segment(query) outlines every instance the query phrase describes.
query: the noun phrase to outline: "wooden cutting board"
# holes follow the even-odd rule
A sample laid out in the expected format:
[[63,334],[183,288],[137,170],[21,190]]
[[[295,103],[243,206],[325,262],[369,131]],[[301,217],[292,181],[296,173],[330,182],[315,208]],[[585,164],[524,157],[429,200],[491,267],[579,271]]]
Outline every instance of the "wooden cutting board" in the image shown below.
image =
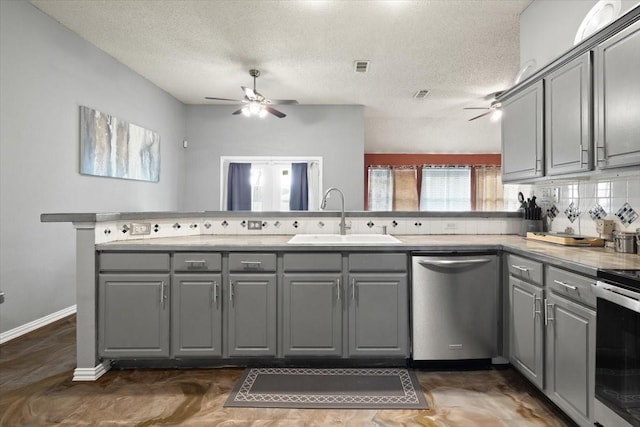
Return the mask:
[[603,239],[596,237],[573,235],[556,233],[536,232],[527,232],[526,238],[529,239],[553,243],[566,246],[578,246],[599,247],[603,247],[605,243]]

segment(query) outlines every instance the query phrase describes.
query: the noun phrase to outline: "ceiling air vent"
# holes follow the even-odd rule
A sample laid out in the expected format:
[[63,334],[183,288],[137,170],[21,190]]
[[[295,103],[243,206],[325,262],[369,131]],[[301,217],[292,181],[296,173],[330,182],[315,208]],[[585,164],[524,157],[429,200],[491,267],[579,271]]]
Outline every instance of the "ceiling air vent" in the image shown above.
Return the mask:
[[417,99],[422,99],[426,97],[430,92],[430,90],[424,89],[423,90],[419,90],[415,93],[413,97]]
[[354,62],[355,68],[355,72],[360,73],[364,73],[368,72],[369,65],[369,61],[357,60],[355,61]]

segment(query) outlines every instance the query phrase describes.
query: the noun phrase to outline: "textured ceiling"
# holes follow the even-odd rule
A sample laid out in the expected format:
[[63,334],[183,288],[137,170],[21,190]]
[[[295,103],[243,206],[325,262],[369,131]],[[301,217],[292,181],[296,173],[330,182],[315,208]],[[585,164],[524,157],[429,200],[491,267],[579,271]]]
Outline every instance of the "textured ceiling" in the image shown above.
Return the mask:
[[[511,87],[519,67],[519,16],[532,0],[429,0],[413,1],[301,0],[279,1],[257,0],[30,0],[35,6],[186,104],[205,104],[204,96],[241,99],[240,86],[253,84],[247,69],[259,68],[262,73],[256,88],[268,98],[296,99],[302,104],[364,104],[366,152],[472,153],[500,151],[500,126],[486,117],[470,122],[469,118],[484,112],[462,108],[490,105],[485,95]],[[354,73],[354,60],[370,60],[370,70],[367,74]],[[413,95],[418,89],[428,89],[432,92],[423,100],[414,100]],[[281,111],[289,112],[292,107],[280,106]]]

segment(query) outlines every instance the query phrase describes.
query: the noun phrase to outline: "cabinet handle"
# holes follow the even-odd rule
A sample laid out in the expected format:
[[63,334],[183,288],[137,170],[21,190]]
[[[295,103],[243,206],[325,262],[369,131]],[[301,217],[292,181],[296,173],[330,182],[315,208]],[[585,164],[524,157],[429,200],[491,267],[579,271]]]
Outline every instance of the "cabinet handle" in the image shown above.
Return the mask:
[[244,269],[259,269],[262,263],[261,261],[243,261],[239,262],[246,268]]
[[352,290],[352,300],[356,301],[355,300],[355,278],[352,278],[351,284]]
[[516,265],[512,265],[510,266],[520,271],[524,272],[528,272],[530,270],[528,269],[527,268]]
[[230,289],[229,295],[229,299],[232,304],[233,302],[234,293],[233,290],[233,281],[230,280],[229,283],[229,291]]
[[161,282],[160,291],[160,303],[163,309],[165,308],[165,302],[166,298],[165,291],[165,282],[163,281]]
[[[551,312],[552,314],[554,304],[550,303],[549,304],[545,298],[545,325],[546,327],[549,323],[550,322],[554,321],[553,317],[549,317],[549,313]],[[551,310],[549,309],[550,307],[551,309]]]
[[341,287],[340,278],[338,278],[336,279],[337,291],[337,300],[340,300],[341,298],[340,293],[341,295]]
[[206,260],[202,259],[203,260],[185,260],[186,265],[187,264],[190,264],[190,266],[195,266],[196,264],[200,266],[204,266],[206,264]]
[[[542,172],[542,168],[541,167],[542,163],[542,159],[536,159],[536,164],[534,173],[537,173]],[[540,168],[539,166],[540,164]]]
[[[599,165],[606,162],[606,149],[604,145],[599,145],[597,141],[596,142],[596,161],[598,165]],[[599,153],[602,152],[602,158],[600,158]]]
[[576,289],[577,291],[577,287],[573,285],[568,284],[561,281],[556,280],[552,280],[554,281],[552,282],[562,286],[575,291]]
[[581,167],[584,165],[588,164],[588,160],[587,162],[583,161],[583,153],[588,153],[589,151],[588,149],[584,149],[584,145],[581,143],[579,147],[580,151],[580,165]]
[[213,297],[214,307],[217,307],[218,293],[218,283],[219,282],[215,281],[213,283]]
[[542,300],[536,296],[534,296],[533,305],[532,316],[534,320],[536,318],[536,314],[542,314],[542,312],[538,310],[537,309],[537,305],[538,307],[537,301]]

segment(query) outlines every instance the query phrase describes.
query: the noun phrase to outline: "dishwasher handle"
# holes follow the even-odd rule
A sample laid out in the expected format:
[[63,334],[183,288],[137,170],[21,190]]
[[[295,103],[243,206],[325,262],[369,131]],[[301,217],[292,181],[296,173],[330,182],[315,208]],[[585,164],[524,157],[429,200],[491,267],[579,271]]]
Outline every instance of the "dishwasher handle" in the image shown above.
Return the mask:
[[417,262],[424,267],[430,267],[432,266],[452,269],[468,267],[470,266],[483,264],[491,262],[491,259],[485,258],[480,258],[476,259],[454,260],[447,259],[421,260]]

